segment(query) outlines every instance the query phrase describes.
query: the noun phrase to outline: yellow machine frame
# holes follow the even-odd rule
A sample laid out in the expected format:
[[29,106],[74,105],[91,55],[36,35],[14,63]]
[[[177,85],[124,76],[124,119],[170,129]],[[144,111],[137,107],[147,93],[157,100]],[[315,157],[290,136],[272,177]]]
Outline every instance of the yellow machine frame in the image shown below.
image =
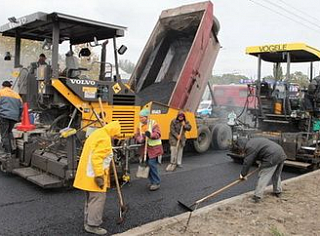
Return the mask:
[[[105,113],[105,115],[100,117],[100,118],[104,117],[104,122],[108,123],[115,120],[119,121],[121,125],[122,138],[128,138],[133,137],[137,127],[139,123],[139,116],[140,106],[114,106],[107,103],[103,103],[103,112],[100,108],[99,102],[87,102],[82,100],[77,96],[69,89],[58,79],[52,78],[52,86],[60,93],[76,108],[81,112],[82,116],[82,122],[81,126],[83,127],[87,125],[93,121],[97,120],[94,111],[98,114]],[[99,127],[101,124],[97,123],[91,126]]]
[[320,52],[319,50],[304,43],[298,43],[275,44],[273,44],[257,46],[251,46],[246,48],[246,54],[252,55],[255,56],[260,56],[262,60],[268,61],[271,62],[286,62],[286,59],[279,54],[279,56],[277,56],[273,53],[277,52],[281,53],[282,52],[290,52],[291,55],[296,55],[296,57],[292,57],[293,61],[291,62],[304,62],[319,61],[320,59]]
[[[167,140],[169,139],[170,127],[171,121],[176,118],[179,111],[179,109],[172,108],[165,105],[162,105],[168,107],[168,111],[164,114],[153,114],[152,108],[150,118],[155,120],[159,124],[161,131],[161,139],[163,140]],[[189,139],[196,139],[198,138],[197,125],[196,119],[194,113],[186,111],[185,114],[187,119],[192,127],[191,131],[186,132],[186,138]],[[152,107],[152,101],[144,106],[144,108],[149,109]]]

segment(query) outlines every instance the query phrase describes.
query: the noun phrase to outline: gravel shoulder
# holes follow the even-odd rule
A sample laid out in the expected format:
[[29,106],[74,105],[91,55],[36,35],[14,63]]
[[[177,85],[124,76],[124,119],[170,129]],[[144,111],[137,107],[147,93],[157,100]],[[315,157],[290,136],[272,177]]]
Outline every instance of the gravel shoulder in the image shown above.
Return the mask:
[[185,227],[189,214],[188,212],[177,216],[156,221],[130,230],[124,233],[117,235],[126,236],[140,235],[146,236],[157,235],[161,236],[174,235],[235,235],[239,236],[258,235],[282,236],[287,235],[320,236],[320,226],[319,222],[320,206],[320,170],[291,179],[282,182],[283,188],[283,193],[280,199],[271,194],[271,187],[267,188],[263,201],[259,203],[255,203],[251,201],[252,192],[231,198],[194,211],[186,232]]

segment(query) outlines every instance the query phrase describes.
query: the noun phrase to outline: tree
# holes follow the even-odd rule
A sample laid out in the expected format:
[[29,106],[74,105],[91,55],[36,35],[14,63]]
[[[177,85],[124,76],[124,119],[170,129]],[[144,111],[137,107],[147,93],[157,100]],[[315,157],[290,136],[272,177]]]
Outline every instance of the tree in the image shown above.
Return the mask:
[[243,75],[229,74],[224,74],[221,76],[212,75],[209,81],[212,84],[233,84],[231,83],[240,84],[241,82],[242,81],[249,80],[249,78]]
[[119,67],[124,71],[129,74],[130,74],[134,71],[135,65],[135,64],[130,61],[126,59],[124,60],[120,60],[119,63]]
[[[37,61],[40,54],[43,53],[45,54],[47,58],[51,58],[51,51],[46,51],[42,49],[42,42],[38,41],[35,41],[23,39],[21,41],[21,54],[20,63],[23,67],[27,67],[29,66],[31,62],[33,62]],[[0,59],[3,63],[0,63],[0,77],[3,78],[7,79],[11,79],[11,72],[13,71],[14,63],[14,58],[11,59],[11,61],[7,61],[3,62],[3,59],[6,52],[10,52],[14,56],[15,38],[9,37],[7,37],[0,35]]]
[[280,63],[274,63],[273,68],[273,77],[274,77],[276,81],[282,81],[284,78],[282,68]]
[[298,85],[302,88],[304,87],[306,88],[308,86],[309,82],[308,76],[299,71],[297,71],[292,74],[290,74],[289,80],[286,80],[291,83],[295,83],[300,84]]
[[[280,81],[286,81],[290,83],[298,83],[301,88],[306,87],[307,87],[309,83],[308,76],[304,74],[300,71],[297,71],[292,74],[290,74],[289,79],[287,79],[282,76],[282,79]],[[275,81],[275,77],[271,75],[267,76],[262,79],[267,82],[272,83]],[[280,80],[276,80],[278,81]]]

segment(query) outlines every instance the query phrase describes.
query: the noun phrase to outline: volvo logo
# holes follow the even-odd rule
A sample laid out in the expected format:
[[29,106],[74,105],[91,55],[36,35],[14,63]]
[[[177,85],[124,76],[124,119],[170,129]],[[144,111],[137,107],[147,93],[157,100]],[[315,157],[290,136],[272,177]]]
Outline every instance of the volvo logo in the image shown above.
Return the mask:
[[70,82],[73,84],[86,85],[90,85],[94,86],[96,83],[95,81],[91,80],[86,80],[74,79],[70,79]]

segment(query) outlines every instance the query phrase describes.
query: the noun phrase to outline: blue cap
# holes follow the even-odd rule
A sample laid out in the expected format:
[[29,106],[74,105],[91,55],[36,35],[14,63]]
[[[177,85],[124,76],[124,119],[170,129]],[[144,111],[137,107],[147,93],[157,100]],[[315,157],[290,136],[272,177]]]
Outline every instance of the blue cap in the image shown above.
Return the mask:
[[147,117],[150,115],[150,111],[147,109],[142,109],[139,114],[140,116]]

